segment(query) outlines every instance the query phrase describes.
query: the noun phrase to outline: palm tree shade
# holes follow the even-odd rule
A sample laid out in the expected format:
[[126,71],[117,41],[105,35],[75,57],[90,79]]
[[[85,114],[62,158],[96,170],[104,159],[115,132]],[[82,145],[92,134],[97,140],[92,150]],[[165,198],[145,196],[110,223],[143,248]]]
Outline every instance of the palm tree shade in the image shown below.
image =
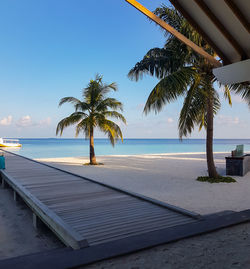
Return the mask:
[[120,127],[114,122],[109,119],[114,118],[121,121],[126,124],[126,120],[122,114],[118,112],[118,110],[123,111],[122,103],[114,98],[107,97],[107,95],[111,90],[116,91],[117,87],[115,83],[107,84],[103,83],[102,76],[96,75],[95,80],[90,80],[89,84],[83,89],[82,96],[83,100],[80,100],[74,97],[65,97],[60,100],[59,105],[60,106],[65,103],[71,103],[74,107],[74,112],[70,115],[59,122],[57,126],[56,133],[62,135],[65,128],[71,125],[76,125],[76,131],[75,136],[77,137],[82,131],[85,135],[85,138],[90,140],[90,164],[93,165],[97,164],[94,149],[94,129],[97,128],[107,135],[113,147],[118,139],[124,140],[122,134]]
[[[144,58],[131,69],[128,75],[131,79],[137,80],[141,78],[146,74],[157,77],[159,81],[150,94],[144,108],[146,114],[152,110],[158,113],[168,103],[175,101],[180,97],[184,97],[184,101],[179,118],[179,137],[187,136],[191,134],[195,126],[206,129],[206,151],[208,171],[209,177],[218,178],[219,176],[216,170],[213,157],[213,122],[214,118],[221,106],[218,94],[214,87],[216,82],[224,92],[225,97],[231,106],[231,97],[230,92],[233,91],[241,95],[247,101],[250,107],[250,87],[249,83],[233,85],[222,85],[218,83],[212,71],[213,67],[209,62],[170,34],[166,32],[167,39],[164,48],[154,48],[148,51]],[[201,35],[198,34],[181,14],[175,9],[163,5],[156,9],[154,13],[189,39],[202,48],[211,55],[215,57],[218,56],[206,42]]]

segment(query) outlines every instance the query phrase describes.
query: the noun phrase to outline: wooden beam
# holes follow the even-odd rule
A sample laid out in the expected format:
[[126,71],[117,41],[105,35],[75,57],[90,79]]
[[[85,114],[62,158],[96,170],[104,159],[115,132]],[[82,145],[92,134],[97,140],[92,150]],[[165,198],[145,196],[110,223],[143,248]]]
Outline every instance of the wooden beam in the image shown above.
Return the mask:
[[172,27],[153,13],[147,9],[142,5],[136,1],[134,0],[125,0],[145,15],[158,24],[164,29],[173,35],[177,38],[182,42],[191,48],[205,58],[212,64],[216,67],[218,67],[222,65],[222,64],[211,55],[191,41]]
[[173,5],[188,21],[194,28],[197,32],[201,34],[206,41],[215,51],[218,55],[223,61],[224,65],[231,64],[231,62],[229,59],[222,51],[213,41],[203,30],[196,22],[192,17],[183,7],[178,1],[179,0],[170,0],[170,1]]
[[14,190],[13,193],[13,198],[16,203],[19,199],[19,196],[17,192]]
[[241,60],[247,59],[248,58],[244,50],[233,36],[220,21],[214,14],[211,10],[203,0],[193,0],[212,22],[221,33],[228,41],[238,53],[241,56]]
[[243,14],[237,5],[231,0],[224,0],[226,4],[227,4],[234,14],[238,19],[247,31],[250,33],[250,23],[247,19]]

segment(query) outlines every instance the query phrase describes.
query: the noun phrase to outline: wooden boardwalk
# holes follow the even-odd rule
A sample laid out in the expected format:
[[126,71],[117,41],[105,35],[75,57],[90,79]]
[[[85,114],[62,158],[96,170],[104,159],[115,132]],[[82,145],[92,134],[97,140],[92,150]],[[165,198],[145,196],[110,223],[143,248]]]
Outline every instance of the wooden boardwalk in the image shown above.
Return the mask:
[[103,184],[94,181],[23,157],[11,153],[5,152],[6,164],[6,170],[1,170],[2,185],[9,184],[13,189],[15,198],[17,193],[26,202],[33,212],[35,222],[37,217],[43,221],[65,244],[75,249],[123,239],[126,238],[189,223],[197,222],[198,215],[156,201]]

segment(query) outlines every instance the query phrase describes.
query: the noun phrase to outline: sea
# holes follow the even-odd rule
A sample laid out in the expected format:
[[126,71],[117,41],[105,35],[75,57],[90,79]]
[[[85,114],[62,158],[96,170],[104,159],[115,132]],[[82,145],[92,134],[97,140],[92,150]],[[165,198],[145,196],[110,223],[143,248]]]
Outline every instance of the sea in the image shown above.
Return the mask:
[[[150,154],[176,153],[205,152],[206,148],[206,143],[205,139],[184,139],[181,141],[178,139],[124,139],[123,144],[120,140],[113,148],[108,139],[95,139],[95,151],[96,155],[127,155]],[[89,156],[89,141],[84,139],[42,138],[41,139],[35,138],[18,139],[23,146],[19,149],[18,148],[8,149],[8,150],[26,157],[33,158],[51,158],[66,157]],[[214,152],[226,152],[230,153],[236,146],[243,143],[245,152],[250,152],[250,139],[214,139]]]

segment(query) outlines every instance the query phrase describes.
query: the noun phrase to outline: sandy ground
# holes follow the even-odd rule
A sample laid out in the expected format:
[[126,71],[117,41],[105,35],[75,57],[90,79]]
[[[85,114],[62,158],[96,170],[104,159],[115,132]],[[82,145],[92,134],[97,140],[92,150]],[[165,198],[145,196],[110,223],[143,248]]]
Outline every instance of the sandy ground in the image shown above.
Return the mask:
[[[39,161],[43,161],[55,166],[98,181],[103,182],[151,197],[201,214],[208,214],[226,210],[238,211],[250,208],[250,172],[243,177],[234,177],[238,183],[221,183],[213,184],[196,181],[197,176],[207,175],[206,159],[204,153],[184,154],[170,154],[126,156],[101,156],[97,158],[98,162],[104,163],[104,165],[96,166],[87,166],[82,164],[88,162],[88,159],[83,157],[67,158],[39,159]],[[215,153],[215,159],[216,167],[221,174],[225,176],[225,157],[228,153]]]
[[168,244],[156,247],[128,255],[96,263],[92,265],[81,267],[81,269],[153,269],[220,269],[239,268],[246,269],[250,268],[250,258],[249,254],[250,246],[250,224],[244,224],[232,227],[208,234],[191,238]]
[[24,203],[20,202],[16,203],[13,199],[13,192],[9,189],[0,189],[0,260],[3,259],[27,254],[39,252],[52,249],[58,248],[63,246],[61,242],[47,229],[41,229],[35,230],[32,223],[32,216],[31,212]]

